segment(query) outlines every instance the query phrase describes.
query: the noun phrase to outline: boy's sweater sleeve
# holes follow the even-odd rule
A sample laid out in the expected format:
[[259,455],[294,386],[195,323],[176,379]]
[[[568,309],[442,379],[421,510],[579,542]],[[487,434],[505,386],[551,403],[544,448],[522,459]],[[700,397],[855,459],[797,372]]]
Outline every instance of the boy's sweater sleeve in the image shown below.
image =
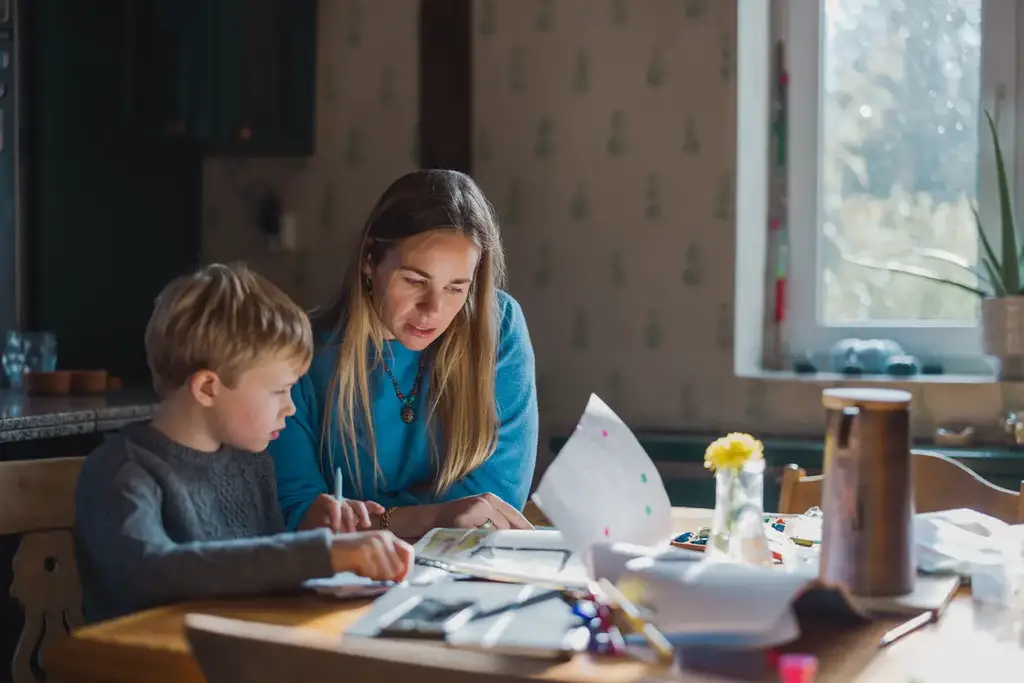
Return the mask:
[[96,577],[106,588],[104,592],[118,601],[119,612],[129,612],[171,602],[231,595],[254,594],[299,587],[304,580],[333,575],[330,556],[331,535],[326,529],[293,534],[288,533],[242,540],[176,543],[168,535],[161,517],[162,491],[154,479],[138,464],[127,460],[116,470],[83,468],[76,493],[76,533]]

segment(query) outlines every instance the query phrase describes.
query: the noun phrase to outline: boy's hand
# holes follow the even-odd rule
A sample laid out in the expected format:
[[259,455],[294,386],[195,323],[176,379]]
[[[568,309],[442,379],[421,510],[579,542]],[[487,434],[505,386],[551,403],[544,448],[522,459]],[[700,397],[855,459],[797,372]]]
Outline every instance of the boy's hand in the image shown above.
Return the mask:
[[310,506],[297,529],[306,530],[320,528],[327,528],[334,532],[342,532],[347,533],[371,528],[370,514],[383,515],[386,510],[374,501],[367,501],[345,500],[342,505],[332,496],[325,494],[320,494]]
[[397,538],[389,531],[372,531],[337,535],[334,539],[331,548],[331,559],[334,572],[351,572],[378,581],[403,581],[411,570],[414,562],[414,550],[409,544]]
[[341,507],[340,516],[341,523],[338,531],[346,533],[370,529],[372,525],[370,514],[381,516],[385,511],[384,507],[373,501],[362,501],[346,499]]

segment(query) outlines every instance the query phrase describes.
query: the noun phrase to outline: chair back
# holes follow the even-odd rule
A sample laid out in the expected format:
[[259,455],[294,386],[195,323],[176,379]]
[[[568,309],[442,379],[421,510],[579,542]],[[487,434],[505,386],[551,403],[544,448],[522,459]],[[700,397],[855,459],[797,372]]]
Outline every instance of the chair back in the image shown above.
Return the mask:
[[20,542],[13,559],[10,594],[24,610],[24,624],[16,646],[12,663],[12,679],[14,683],[41,683],[46,680],[45,652],[54,643],[67,636],[70,630],[83,624],[81,586],[75,557],[72,530],[74,519],[74,491],[84,457],[0,462],[0,535],[19,535]]
[[[925,450],[913,450],[911,462],[913,467],[915,512],[932,512],[961,508],[968,508],[1012,524],[1024,523],[1024,481],[1017,492],[992,484],[961,463],[941,454]],[[809,475],[793,463],[784,468],[778,513],[783,514],[802,514],[810,508],[821,504],[823,475]]]

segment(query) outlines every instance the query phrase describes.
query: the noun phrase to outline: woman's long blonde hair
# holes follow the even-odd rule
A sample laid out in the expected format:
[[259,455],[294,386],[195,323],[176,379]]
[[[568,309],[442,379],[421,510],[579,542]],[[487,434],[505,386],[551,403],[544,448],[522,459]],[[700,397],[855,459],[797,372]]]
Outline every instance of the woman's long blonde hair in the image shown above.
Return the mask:
[[[498,416],[494,395],[499,322],[496,291],[505,284],[505,262],[495,211],[474,181],[463,173],[447,170],[419,170],[400,177],[384,192],[369,216],[346,273],[342,289],[334,305],[314,317],[319,331],[331,331],[331,344],[339,349],[329,389],[320,443],[326,442],[327,472],[335,468],[329,418],[335,412],[343,441],[347,469],[363,498],[357,453],[362,444],[373,458],[375,489],[381,477],[370,407],[370,377],[383,358],[384,330],[363,273],[367,261],[375,267],[398,241],[431,230],[447,228],[466,236],[480,249],[480,259],[464,305],[445,332],[426,350],[430,376],[427,416],[432,456],[435,466],[434,493],[440,494],[481,464],[494,452],[497,439]],[[359,435],[359,420],[364,432]]]

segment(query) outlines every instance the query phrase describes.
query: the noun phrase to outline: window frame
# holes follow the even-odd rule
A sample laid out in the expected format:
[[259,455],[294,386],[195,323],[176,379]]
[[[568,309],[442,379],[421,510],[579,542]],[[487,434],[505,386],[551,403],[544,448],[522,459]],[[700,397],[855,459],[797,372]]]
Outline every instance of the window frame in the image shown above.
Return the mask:
[[[820,142],[822,133],[820,107],[822,16],[824,3],[804,0],[776,0],[774,24],[786,46],[786,61],[789,72],[787,112],[788,118],[786,205],[789,236],[787,335],[790,353],[798,357],[809,354],[822,359],[837,341],[847,338],[888,338],[899,342],[907,352],[925,360],[942,362],[947,373],[991,373],[981,350],[980,324],[954,326],[942,321],[922,321],[916,324],[868,323],[856,326],[826,326],[820,322],[818,295],[824,288],[821,281]],[[1022,159],[1014,140],[1020,133],[1017,98],[1024,90],[1018,81],[1018,47],[1016,41],[1024,10],[1017,12],[1015,0],[982,0],[982,45],[981,104],[995,115],[1011,186],[1017,195],[1023,194],[1014,181]],[[985,127],[981,128],[978,192],[979,210],[987,236],[999,253],[998,209],[992,143]],[[1021,206],[1020,196],[1014,196],[1016,206]]]

